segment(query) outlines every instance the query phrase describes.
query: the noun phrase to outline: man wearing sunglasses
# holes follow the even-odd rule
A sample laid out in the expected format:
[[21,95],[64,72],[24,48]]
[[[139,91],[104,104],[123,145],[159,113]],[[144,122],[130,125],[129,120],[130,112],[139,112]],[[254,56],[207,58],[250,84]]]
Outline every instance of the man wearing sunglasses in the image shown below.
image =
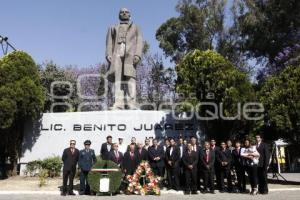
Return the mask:
[[79,150],[75,148],[76,142],[75,140],[71,140],[70,143],[70,147],[66,148],[63,152],[62,158],[63,164],[63,187],[61,195],[64,196],[66,196],[67,192],[67,183],[69,179],[69,181],[68,195],[75,195],[75,193],[73,191],[73,182],[76,171],[76,167],[78,162],[79,156]]

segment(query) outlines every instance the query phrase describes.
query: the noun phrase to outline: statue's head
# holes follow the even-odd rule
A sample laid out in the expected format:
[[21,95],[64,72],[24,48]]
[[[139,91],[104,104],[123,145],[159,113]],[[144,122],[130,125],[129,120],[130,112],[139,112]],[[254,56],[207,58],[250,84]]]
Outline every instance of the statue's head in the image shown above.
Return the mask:
[[129,21],[131,16],[130,11],[126,8],[121,8],[119,13],[119,17],[120,21]]

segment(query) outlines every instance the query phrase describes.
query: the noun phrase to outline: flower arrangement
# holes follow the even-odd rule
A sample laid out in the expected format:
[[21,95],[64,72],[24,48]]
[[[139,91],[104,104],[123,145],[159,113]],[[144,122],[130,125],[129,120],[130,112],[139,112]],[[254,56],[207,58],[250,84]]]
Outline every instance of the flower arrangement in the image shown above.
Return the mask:
[[[147,195],[152,194],[156,195],[160,195],[160,189],[159,185],[161,178],[155,176],[151,168],[149,163],[146,161],[142,161],[138,167],[133,175],[128,175],[127,178],[128,182],[127,193],[132,194]],[[145,183],[141,186],[140,180],[143,175],[145,175]]]

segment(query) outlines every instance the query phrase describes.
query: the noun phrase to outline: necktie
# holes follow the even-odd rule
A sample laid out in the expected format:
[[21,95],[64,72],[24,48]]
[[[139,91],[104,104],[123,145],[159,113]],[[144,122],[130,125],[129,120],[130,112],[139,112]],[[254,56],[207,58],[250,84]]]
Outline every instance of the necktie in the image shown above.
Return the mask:
[[206,163],[210,162],[209,161],[209,151],[207,149],[206,154]]
[[130,156],[132,161],[134,157],[134,155],[131,151]]
[[72,147],[71,150],[72,156],[74,153],[74,149]]

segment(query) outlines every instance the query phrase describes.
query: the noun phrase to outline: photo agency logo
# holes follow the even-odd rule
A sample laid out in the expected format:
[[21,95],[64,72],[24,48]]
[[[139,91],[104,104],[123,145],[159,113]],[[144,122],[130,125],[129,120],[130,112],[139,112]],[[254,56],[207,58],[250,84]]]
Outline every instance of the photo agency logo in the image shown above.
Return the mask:
[[[216,94],[212,90],[211,83],[201,76],[199,79],[205,87],[201,90],[200,95],[195,93],[191,93],[187,96],[182,93],[166,94],[166,92],[161,92],[161,94],[147,93],[147,98],[140,97],[136,104],[136,108],[140,110],[147,110],[170,111],[174,120],[191,120],[195,118],[198,120],[206,120],[206,121],[219,119],[228,120],[239,120],[243,119],[248,120],[263,120],[265,111],[263,104],[259,102],[241,102],[225,106],[222,102],[216,104]],[[50,96],[54,103],[51,104],[50,112],[56,112],[56,107],[65,107],[65,110],[81,112],[86,111],[87,106],[91,110],[109,110],[111,102],[118,96],[115,95],[123,95],[118,98],[124,98],[124,94],[126,98],[126,91],[130,91],[134,93],[127,95],[131,97],[137,97],[137,87],[144,87],[134,83],[123,81],[120,82],[123,89],[124,93],[114,92],[116,90],[113,83],[109,83],[107,75],[103,74],[83,74],[78,77],[75,84],[68,81],[55,81],[51,83]],[[76,108],[74,106],[71,102],[74,97],[78,98],[79,102]],[[235,111],[230,115],[225,113],[228,106]],[[192,102],[197,102],[198,98],[202,99],[195,105],[186,100],[196,100]],[[57,94],[57,91],[61,91],[63,87],[66,92],[63,94]],[[164,99],[159,95],[165,95]],[[183,107],[186,109],[182,112]],[[142,84],[138,80],[138,84]],[[150,103],[149,99],[153,100]]]

